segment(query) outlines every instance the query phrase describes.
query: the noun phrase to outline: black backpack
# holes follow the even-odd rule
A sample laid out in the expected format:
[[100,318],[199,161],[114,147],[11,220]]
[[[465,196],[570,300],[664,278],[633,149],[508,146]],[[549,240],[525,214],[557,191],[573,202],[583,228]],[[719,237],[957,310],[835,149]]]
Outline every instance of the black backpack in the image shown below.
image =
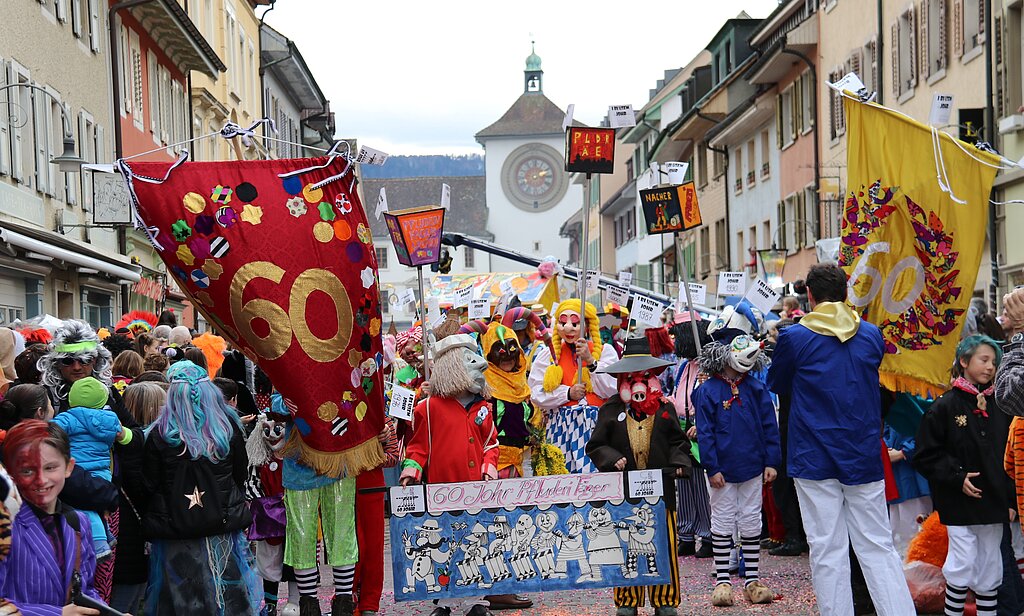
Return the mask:
[[149,538],[189,539],[207,537],[225,533],[228,520],[228,503],[224,503],[224,497],[215,472],[216,463],[204,458],[192,460],[184,453],[177,463],[168,491],[154,494],[148,512],[143,518],[143,533]]

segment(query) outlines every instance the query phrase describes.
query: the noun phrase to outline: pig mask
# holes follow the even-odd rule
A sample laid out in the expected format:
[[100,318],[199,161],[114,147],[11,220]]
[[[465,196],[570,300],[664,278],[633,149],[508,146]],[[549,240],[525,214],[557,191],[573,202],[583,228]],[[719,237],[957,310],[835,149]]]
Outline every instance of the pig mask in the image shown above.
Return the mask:
[[631,408],[645,415],[650,416],[654,414],[661,405],[662,393],[659,380],[655,370],[647,370],[642,372],[632,372],[618,375],[618,388],[620,399]]

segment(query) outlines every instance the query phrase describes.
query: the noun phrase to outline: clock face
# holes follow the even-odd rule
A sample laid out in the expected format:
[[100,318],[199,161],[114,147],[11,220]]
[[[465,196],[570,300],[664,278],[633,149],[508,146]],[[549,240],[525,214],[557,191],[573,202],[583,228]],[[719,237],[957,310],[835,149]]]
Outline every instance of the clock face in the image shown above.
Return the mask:
[[555,206],[564,197],[567,187],[567,180],[559,153],[549,146],[537,142],[521,146],[512,152],[504,162],[502,170],[502,188],[507,198],[516,206],[525,211],[536,212],[545,211]]

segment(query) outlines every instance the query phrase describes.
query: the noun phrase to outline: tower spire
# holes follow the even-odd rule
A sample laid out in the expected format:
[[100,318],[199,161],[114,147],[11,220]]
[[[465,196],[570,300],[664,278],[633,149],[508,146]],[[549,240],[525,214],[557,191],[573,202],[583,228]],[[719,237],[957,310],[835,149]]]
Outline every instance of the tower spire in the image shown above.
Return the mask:
[[525,79],[525,84],[524,91],[528,93],[533,92],[538,93],[542,93],[542,79],[543,71],[541,67],[541,59],[535,52],[535,41],[531,40],[531,54],[526,58]]

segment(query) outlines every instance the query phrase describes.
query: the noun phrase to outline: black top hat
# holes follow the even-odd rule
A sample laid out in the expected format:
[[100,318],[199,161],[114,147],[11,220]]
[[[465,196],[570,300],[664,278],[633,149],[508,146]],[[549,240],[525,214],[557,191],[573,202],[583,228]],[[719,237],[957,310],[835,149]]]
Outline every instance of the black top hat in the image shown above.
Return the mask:
[[623,374],[658,369],[662,369],[672,364],[673,362],[652,357],[649,342],[645,336],[626,339],[621,359],[617,362],[597,371],[598,373],[617,374]]

